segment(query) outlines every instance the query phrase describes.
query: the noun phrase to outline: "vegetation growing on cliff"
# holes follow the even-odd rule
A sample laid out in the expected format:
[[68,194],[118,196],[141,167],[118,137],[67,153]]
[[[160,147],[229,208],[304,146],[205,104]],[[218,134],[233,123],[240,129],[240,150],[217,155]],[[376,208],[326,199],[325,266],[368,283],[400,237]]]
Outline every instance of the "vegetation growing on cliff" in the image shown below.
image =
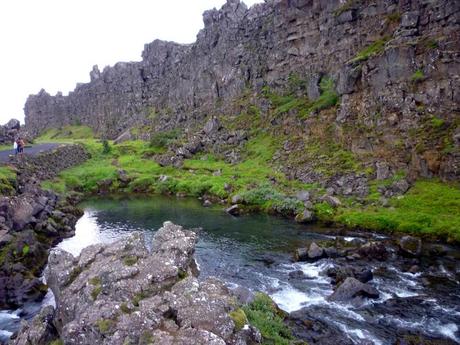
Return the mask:
[[81,139],[94,139],[94,131],[90,127],[84,126],[79,126],[76,125],[72,126],[65,126],[61,128],[56,128],[50,129],[43,133],[36,141],[48,142],[55,141],[62,142]]
[[[97,192],[107,180],[107,191],[137,193],[162,193],[224,199],[228,202],[235,196],[239,196],[239,203],[249,210],[260,210],[292,216],[303,211],[303,203],[294,197],[295,193],[300,190],[311,190],[316,193],[324,193],[318,186],[289,179],[272,165],[272,159],[284,139],[258,129],[253,131],[251,139],[247,142],[242,152],[243,158],[241,162],[236,164],[229,164],[217,155],[209,154],[197,154],[191,159],[184,160],[182,168],[177,168],[170,166],[162,167],[151,158],[156,154],[164,152],[164,147],[153,146],[146,142],[134,141],[111,146],[110,152],[104,154],[102,144],[91,138],[83,141],[93,157],[82,165],[63,171],[56,180],[43,182],[44,187],[63,193],[74,190],[89,194]],[[316,203],[313,209],[318,220],[327,223],[337,223],[350,227],[391,232],[405,232],[427,236],[439,236],[460,242],[460,197],[457,185],[449,185],[436,180],[416,182],[410,193],[402,197],[394,197],[389,200],[389,207],[378,206],[381,195],[376,184],[371,183],[369,196],[365,203],[358,203],[352,198],[342,198],[343,205],[335,209],[325,202]],[[327,176],[329,171],[354,172],[365,171],[363,167],[350,152],[344,149],[337,143],[331,143],[327,140],[328,136],[324,136],[325,140],[309,143],[303,152],[302,157],[314,162],[316,171]],[[120,169],[127,174],[127,182],[123,184],[118,177]],[[390,184],[400,177],[397,173],[391,180],[380,182]],[[300,164],[293,155],[291,164]],[[317,128],[323,135],[328,130]]]
[[333,107],[338,103],[339,97],[335,89],[335,84],[333,79],[326,76],[322,78],[319,83],[319,89],[320,93],[319,97],[314,100],[309,100],[306,95],[300,96],[296,95],[296,91],[302,91],[305,95],[306,91],[306,85],[298,78],[291,74],[289,81],[291,86],[283,93],[274,92],[271,88],[267,87],[263,88],[263,96],[271,102],[274,115],[278,116],[293,111],[297,112],[298,116],[301,118],[306,118],[309,114]]
[[373,42],[364,48],[360,51],[358,53],[351,61],[352,62],[362,62],[367,60],[371,57],[380,54],[384,51],[385,45],[389,40],[389,37],[384,36],[386,37],[384,37]]

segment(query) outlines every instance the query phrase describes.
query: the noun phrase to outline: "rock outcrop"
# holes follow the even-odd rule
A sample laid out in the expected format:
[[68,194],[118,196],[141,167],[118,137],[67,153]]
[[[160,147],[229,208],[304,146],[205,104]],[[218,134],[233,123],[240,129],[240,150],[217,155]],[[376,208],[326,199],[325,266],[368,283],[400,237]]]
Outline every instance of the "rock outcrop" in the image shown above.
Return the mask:
[[[126,239],[107,245],[100,244],[91,246],[83,250],[78,259],[63,251],[56,250],[51,253],[46,274],[47,281],[55,296],[57,305],[53,323],[57,330],[61,339],[65,339],[65,344],[108,344],[112,345],[153,343],[158,344],[241,344],[252,344],[260,342],[260,333],[248,325],[242,328],[236,326],[230,314],[237,308],[236,301],[222,282],[212,278],[201,281],[196,280],[197,271],[193,256],[197,238],[196,234],[170,222],[165,222],[163,226],[154,236],[151,253],[147,250],[142,235],[136,232]],[[37,333],[33,320],[32,325],[25,325],[19,334],[21,338],[27,338],[29,333]],[[19,344],[19,339],[12,344]]]
[[[366,161],[366,165],[375,168],[379,179],[388,178],[401,169],[409,172],[411,177],[425,177],[440,176],[445,179],[458,179],[460,175],[459,129],[460,93],[459,30],[460,2],[443,0],[428,1],[306,0],[271,0],[248,8],[238,0],[229,0],[221,9],[206,11],[203,16],[205,27],[199,32],[195,44],[183,45],[157,40],[145,46],[140,62],[118,63],[101,71],[95,66],[91,72],[91,82],[77,86],[68,96],[52,96],[43,90],[29,97],[25,106],[27,129],[35,135],[48,128],[80,123],[91,127],[104,136],[114,138],[130,128],[149,128],[154,132],[179,128],[186,129],[203,127],[209,115],[225,117],[250,112],[241,99],[258,108],[263,116],[275,114],[269,126],[282,126],[281,132],[291,137],[301,131],[301,138],[310,138],[314,143],[320,132]],[[312,160],[320,159],[320,155],[305,156],[305,142],[291,138],[278,153],[278,160],[288,175],[307,183],[315,182],[325,177],[310,166]],[[309,99],[308,104],[320,99],[317,109],[301,116],[303,109],[290,109],[284,118],[271,99],[261,96],[268,89],[280,92],[291,91],[293,95]],[[366,174],[348,173],[330,177],[329,186],[340,194],[362,196],[368,194]],[[330,102],[339,104],[329,111],[320,112],[325,101],[320,97],[329,89]],[[205,127],[211,131],[216,127],[212,121]],[[315,121],[324,125],[319,128]]]
[[59,241],[74,234],[74,226],[77,220],[81,215],[81,211],[73,205],[72,200],[60,199],[55,193],[41,189],[39,184],[42,180],[55,177],[59,171],[85,161],[89,156],[85,149],[78,145],[60,147],[50,152],[46,152],[37,156],[25,156],[12,163],[17,173],[16,188],[9,196],[0,196],[0,309],[8,309],[17,307],[28,301],[39,299],[46,293],[46,287],[40,277],[43,269],[47,262],[48,250]]
[[4,125],[0,127],[0,145],[4,145],[4,144],[13,146],[13,143],[19,134],[21,128],[19,120],[15,119],[11,119],[9,122]]

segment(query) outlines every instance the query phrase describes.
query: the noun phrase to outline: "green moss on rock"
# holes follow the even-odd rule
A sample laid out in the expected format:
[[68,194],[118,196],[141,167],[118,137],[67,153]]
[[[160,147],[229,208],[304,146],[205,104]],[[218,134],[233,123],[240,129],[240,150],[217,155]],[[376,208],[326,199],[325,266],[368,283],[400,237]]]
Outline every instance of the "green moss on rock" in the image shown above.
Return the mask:
[[241,330],[244,326],[244,325],[248,323],[248,320],[246,315],[243,309],[239,308],[229,313],[229,315],[232,319],[235,325],[235,327],[236,331],[237,331]]

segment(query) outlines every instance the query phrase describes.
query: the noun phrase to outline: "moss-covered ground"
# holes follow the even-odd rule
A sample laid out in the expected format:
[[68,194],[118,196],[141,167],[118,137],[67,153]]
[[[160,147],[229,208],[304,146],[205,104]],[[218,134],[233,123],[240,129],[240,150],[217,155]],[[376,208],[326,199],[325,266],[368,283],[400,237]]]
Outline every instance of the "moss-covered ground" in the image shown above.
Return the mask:
[[10,195],[15,191],[16,174],[13,169],[7,166],[0,166],[0,195]]

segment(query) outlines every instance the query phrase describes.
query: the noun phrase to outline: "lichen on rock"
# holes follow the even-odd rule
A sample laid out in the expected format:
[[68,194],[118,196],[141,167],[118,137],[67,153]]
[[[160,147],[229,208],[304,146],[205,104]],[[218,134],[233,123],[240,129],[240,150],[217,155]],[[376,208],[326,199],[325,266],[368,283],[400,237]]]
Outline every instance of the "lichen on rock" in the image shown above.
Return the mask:
[[[254,328],[244,328],[240,316],[236,322],[234,316],[241,312],[235,298],[221,281],[214,278],[199,281],[194,275],[194,254],[197,235],[193,232],[166,221],[154,236],[151,253],[147,250],[143,236],[139,233],[135,233],[124,239],[111,244],[100,244],[86,247],[77,259],[62,250],[54,250],[49,257],[49,264],[45,274],[48,283],[56,298],[57,307],[54,322],[61,338],[68,344],[101,344],[122,345],[147,341],[162,344],[189,344],[192,338],[194,344],[243,344],[252,343],[261,337]],[[125,265],[126,257],[136,256],[138,260],[131,265]],[[20,334],[31,332],[25,326]],[[71,275],[76,269],[80,273]],[[187,272],[186,277],[180,272]]]

